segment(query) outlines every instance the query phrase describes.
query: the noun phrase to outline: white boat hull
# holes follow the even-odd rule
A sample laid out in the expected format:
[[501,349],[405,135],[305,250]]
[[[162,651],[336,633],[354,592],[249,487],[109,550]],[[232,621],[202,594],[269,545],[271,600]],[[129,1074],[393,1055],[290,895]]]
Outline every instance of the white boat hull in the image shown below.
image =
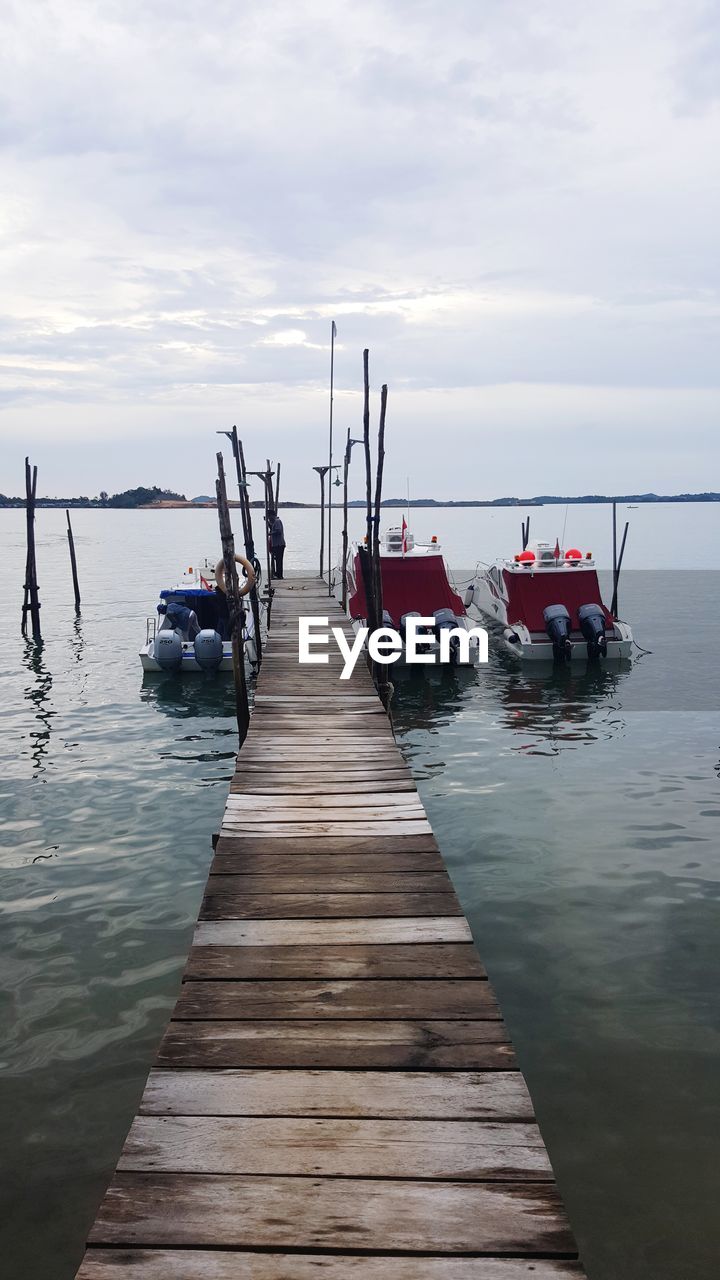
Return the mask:
[[[552,642],[545,632],[531,632],[521,623],[508,624],[506,603],[499,594],[497,586],[485,573],[478,573],[465,595],[465,604],[469,611],[483,621],[494,625],[495,634],[501,626],[500,639],[501,649],[519,661],[545,662],[552,663],[554,659]],[[615,620],[612,635],[606,631],[607,654],[598,656],[597,660],[603,663],[614,662],[630,659],[632,655],[633,636],[629,625],[619,620]],[[573,631],[570,637],[572,645],[570,656],[572,661],[588,661],[587,642],[580,631]]]

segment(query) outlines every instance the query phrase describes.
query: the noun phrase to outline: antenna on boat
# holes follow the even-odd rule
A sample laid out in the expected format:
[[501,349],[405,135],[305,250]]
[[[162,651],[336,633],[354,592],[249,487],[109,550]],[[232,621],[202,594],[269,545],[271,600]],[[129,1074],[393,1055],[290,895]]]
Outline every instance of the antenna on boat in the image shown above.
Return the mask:
[[523,519],[522,524],[522,549],[524,552],[527,548],[529,540],[530,516],[528,514],[527,520]]
[[562,548],[565,549],[565,538],[568,515],[569,508],[569,504],[566,504],[561,543]]

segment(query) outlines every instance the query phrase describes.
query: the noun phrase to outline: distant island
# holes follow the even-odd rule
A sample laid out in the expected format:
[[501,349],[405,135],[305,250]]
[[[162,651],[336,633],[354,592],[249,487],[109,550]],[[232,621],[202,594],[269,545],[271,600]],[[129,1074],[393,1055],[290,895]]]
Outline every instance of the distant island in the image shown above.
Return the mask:
[[[630,505],[662,503],[720,502],[720,492],[703,492],[668,495],[646,494],[603,495],[591,494],[576,496],[542,495],[527,498],[509,497],[480,500],[446,500],[431,498],[414,498],[408,503],[406,498],[389,498],[382,501],[383,508],[477,508],[540,507],[546,505],[608,504],[614,502]],[[96,497],[37,498],[36,506],[47,508],[166,509],[215,508],[215,499],[209,495],[201,495],[188,500],[185,495],[156,486],[148,487],[141,486],[111,495],[103,491]],[[25,498],[0,495],[0,508],[25,508]],[[281,500],[279,506],[285,509],[311,509],[320,507],[316,501],[311,503]],[[350,508],[365,508],[365,500],[356,499],[347,503]],[[255,499],[249,504],[255,508],[264,508],[264,502]],[[231,500],[229,505],[234,508],[240,504]],[[335,502],[336,508],[342,504]]]

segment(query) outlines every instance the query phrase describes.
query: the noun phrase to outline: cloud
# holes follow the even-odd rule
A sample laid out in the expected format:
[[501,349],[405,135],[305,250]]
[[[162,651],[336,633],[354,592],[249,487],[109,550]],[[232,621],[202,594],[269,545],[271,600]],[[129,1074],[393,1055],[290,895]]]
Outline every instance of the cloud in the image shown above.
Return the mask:
[[[59,435],[67,440],[85,491],[139,482],[138,438],[161,460],[172,441],[173,484],[192,489],[203,422],[212,464],[215,423],[238,420],[263,437],[259,453],[280,456],[298,498],[315,492],[307,456],[324,445],[330,318],[339,324],[336,372],[340,401],[358,415],[362,346],[371,346],[375,378],[391,384],[388,450],[413,455],[418,491],[443,478],[432,414],[441,410],[443,451],[464,450],[463,485],[484,474],[476,425],[497,411],[497,430],[530,442],[572,403],[576,421],[610,437],[624,419],[643,442],[622,454],[625,468],[645,466],[643,488],[676,488],[678,435],[717,402],[718,276],[715,241],[719,210],[711,160],[718,148],[718,105],[712,88],[719,26],[699,0],[679,9],[668,0],[580,9],[566,0],[539,3],[400,0],[395,4],[275,0],[261,6],[211,0],[201,14],[188,1],[47,0],[6,7],[0,50],[0,135],[4,180],[0,206],[0,285],[3,297],[0,426],[13,470],[28,438],[41,454]],[[682,486],[703,488],[717,446],[709,433],[688,447]],[[564,487],[588,490],[588,460],[579,451],[562,460]],[[559,485],[557,453],[541,449],[535,461],[537,487],[549,492]],[[103,437],[114,475],[100,474],[102,452],[81,453],[81,442]],[[497,489],[513,486],[498,451]]]

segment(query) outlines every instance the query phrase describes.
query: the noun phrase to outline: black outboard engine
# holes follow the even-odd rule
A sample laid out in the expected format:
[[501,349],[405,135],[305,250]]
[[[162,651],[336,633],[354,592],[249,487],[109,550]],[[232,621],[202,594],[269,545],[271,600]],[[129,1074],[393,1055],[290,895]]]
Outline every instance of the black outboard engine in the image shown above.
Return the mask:
[[597,603],[589,603],[581,606],[578,610],[578,619],[581,631],[587,643],[588,659],[593,660],[607,655],[607,641],[605,632],[606,622],[603,610]]
[[[444,608],[434,611],[435,627],[435,633],[439,642],[442,631],[449,631],[457,629],[457,620],[451,609],[447,608]],[[452,665],[458,665],[460,642],[458,636],[450,637],[450,661]]]
[[552,641],[554,659],[559,662],[570,661],[572,652],[572,644],[570,639],[571,623],[570,616],[566,607],[560,604],[556,604],[545,607],[543,614],[547,633]]

